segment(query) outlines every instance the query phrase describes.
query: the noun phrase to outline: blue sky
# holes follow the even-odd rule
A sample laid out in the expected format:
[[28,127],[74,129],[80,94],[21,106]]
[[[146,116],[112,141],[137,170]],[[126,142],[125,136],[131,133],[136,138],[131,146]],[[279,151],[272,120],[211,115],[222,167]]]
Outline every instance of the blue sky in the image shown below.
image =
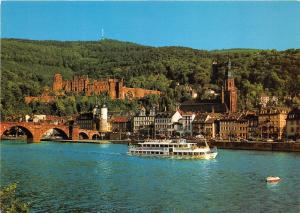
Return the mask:
[[128,41],[151,46],[185,46],[200,49],[252,48],[284,50],[290,48],[300,48],[300,2],[265,2],[1,2],[1,38],[22,38],[38,40],[99,40],[103,27],[106,38]]

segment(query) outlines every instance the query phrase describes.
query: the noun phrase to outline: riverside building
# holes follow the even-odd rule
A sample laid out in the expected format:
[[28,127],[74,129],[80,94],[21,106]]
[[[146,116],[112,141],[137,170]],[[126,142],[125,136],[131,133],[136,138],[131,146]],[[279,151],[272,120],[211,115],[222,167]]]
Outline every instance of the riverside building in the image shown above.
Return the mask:
[[148,135],[148,131],[149,133],[149,134],[154,132],[154,127],[155,113],[156,115],[155,109],[154,107],[150,109],[150,110],[149,114],[146,114],[146,109],[143,107],[141,107],[141,108],[136,116],[133,117],[133,131],[134,133],[138,133],[142,131],[146,131]]
[[298,108],[294,108],[292,111],[288,113],[286,121],[286,126],[287,138],[290,139],[297,141],[300,140],[300,107],[296,107]]
[[173,135],[177,132],[180,132],[181,126],[181,125],[179,122],[180,119],[182,119],[182,116],[179,111],[174,111],[170,112],[161,112],[156,114],[154,123],[155,125],[155,134],[157,135],[161,135],[166,136],[168,137]]
[[258,119],[259,127],[261,138],[269,139],[269,138],[277,140],[281,140],[284,138],[284,134],[286,129],[286,120],[288,112],[288,108],[276,107],[266,107],[268,108],[264,108],[260,109]]
[[247,139],[248,137],[248,122],[247,120],[243,118],[243,114],[241,113],[233,113],[231,114],[225,115],[224,117],[219,120],[219,134],[220,138],[227,140],[243,139]]

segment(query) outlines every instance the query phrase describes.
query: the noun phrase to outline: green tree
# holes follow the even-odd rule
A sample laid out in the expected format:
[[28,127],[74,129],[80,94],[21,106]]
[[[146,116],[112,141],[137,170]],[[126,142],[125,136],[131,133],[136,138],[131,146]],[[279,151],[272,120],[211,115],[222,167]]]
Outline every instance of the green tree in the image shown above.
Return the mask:
[[0,191],[0,212],[15,213],[25,213],[30,212],[29,206],[28,204],[21,201],[17,198],[16,197],[16,193],[17,185],[18,184],[14,183],[2,188]]

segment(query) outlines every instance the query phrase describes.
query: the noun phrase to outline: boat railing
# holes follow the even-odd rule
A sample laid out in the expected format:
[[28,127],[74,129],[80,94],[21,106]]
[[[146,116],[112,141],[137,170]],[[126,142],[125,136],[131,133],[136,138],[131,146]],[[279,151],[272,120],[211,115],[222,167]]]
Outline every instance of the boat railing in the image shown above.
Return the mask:
[[132,151],[168,151],[168,148],[160,147],[140,147],[133,146],[129,147],[129,150]]

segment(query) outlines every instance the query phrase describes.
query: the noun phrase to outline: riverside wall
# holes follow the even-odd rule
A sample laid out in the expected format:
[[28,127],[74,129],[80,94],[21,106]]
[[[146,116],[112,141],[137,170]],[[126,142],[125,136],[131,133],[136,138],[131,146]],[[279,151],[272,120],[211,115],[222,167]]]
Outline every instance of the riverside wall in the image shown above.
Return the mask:
[[247,150],[251,150],[270,151],[276,151],[295,152],[300,152],[300,143],[292,142],[223,142],[217,141],[219,142],[210,142],[208,143],[210,147],[215,146],[217,146],[217,148],[224,149]]

